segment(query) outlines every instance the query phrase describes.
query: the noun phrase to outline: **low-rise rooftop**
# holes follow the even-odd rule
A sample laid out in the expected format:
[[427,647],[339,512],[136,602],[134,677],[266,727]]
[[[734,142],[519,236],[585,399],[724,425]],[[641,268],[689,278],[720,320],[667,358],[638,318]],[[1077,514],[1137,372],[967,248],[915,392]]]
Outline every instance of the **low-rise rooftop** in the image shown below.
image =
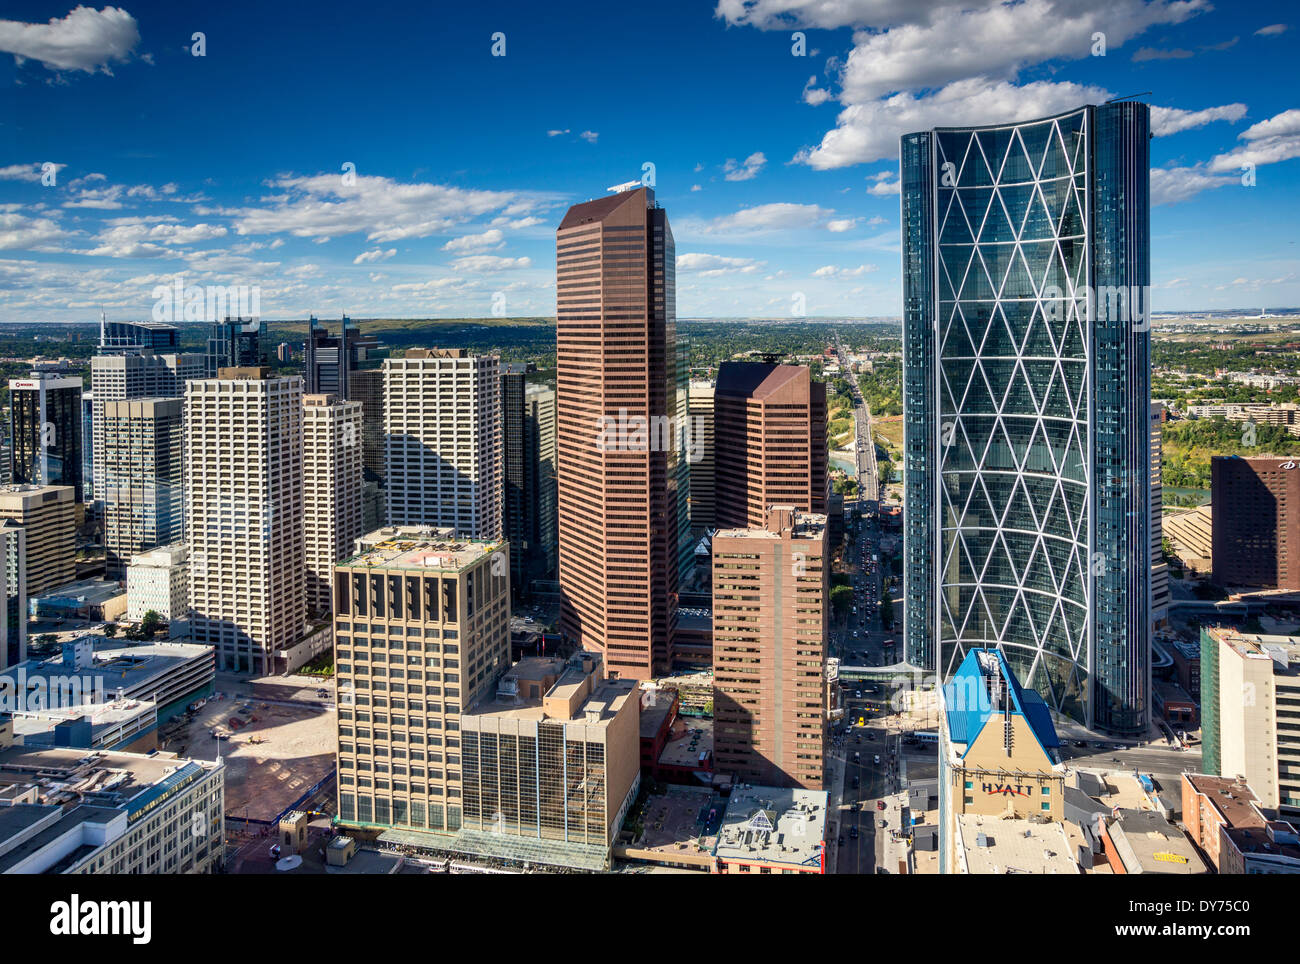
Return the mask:
[[828,794],[824,791],[745,785],[733,790],[721,823],[714,855],[723,863],[759,865],[766,864],[813,869],[820,866],[824,855]]
[[1080,870],[1074,855],[1075,848],[1070,842],[1060,822],[1039,822],[1027,819],[1003,819],[992,815],[956,814],[957,832],[957,864],[961,872],[972,874],[1079,874]]

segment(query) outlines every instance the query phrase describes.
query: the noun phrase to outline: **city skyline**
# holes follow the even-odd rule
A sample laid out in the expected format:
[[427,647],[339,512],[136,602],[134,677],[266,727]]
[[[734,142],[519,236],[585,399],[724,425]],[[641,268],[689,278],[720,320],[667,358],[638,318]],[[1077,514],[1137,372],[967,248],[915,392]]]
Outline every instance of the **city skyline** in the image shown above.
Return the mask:
[[[778,317],[899,315],[897,136],[924,127],[1027,119],[1144,90],[1153,108],[1153,283],[1156,310],[1300,304],[1300,281],[1288,233],[1296,218],[1300,114],[1290,101],[1286,68],[1296,34],[1281,4],[1263,4],[1244,18],[1202,4],[1117,0],[1083,11],[1053,0],[1030,0],[1013,23],[991,2],[958,12],[943,4],[907,15],[873,2],[824,6],[726,2],[659,13],[658,32],[676,60],[693,65],[690,81],[669,74],[668,98],[634,82],[611,89],[557,77],[547,65],[579,48],[602,70],[619,65],[596,32],[638,29],[637,13],[604,11],[601,24],[551,18],[542,11],[415,13],[399,36],[381,18],[359,18],[343,40],[326,24],[285,12],[251,33],[220,9],[193,16],[152,4],[99,10],[31,3],[0,34],[0,77],[14,145],[0,172],[0,321],[60,321],[150,317],[156,288],[183,276],[188,284],[257,286],[265,318],[550,316],[554,309],[552,232],[563,211],[606,186],[650,177],[661,201],[676,210],[682,317]],[[303,105],[291,118],[258,104],[271,87]],[[365,50],[383,50],[387,83],[364,83]],[[1028,19],[1044,27],[1044,38],[1016,44]],[[627,77],[651,72],[649,50],[637,53]],[[1253,162],[1254,187],[1242,187],[1241,161]],[[222,150],[230,136],[257,149]],[[708,120],[721,105],[730,123]]]

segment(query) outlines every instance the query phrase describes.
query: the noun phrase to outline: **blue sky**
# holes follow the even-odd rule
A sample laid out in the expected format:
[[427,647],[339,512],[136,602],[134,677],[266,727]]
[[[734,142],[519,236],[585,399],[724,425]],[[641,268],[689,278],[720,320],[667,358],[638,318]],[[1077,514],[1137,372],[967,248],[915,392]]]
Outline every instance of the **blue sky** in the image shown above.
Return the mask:
[[[258,284],[267,318],[488,316],[499,292],[508,315],[554,314],[554,229],[567,206],[639,177],[648,162],[677,237],[679,317],[788,317],[797,292],[812,316],[879,316],[899,313],[897,136],[908,129],[1033,118],[1113,96],[1149,91],[1154,113],[1152,242],[1156,310],[1300,305],[1300,96],[1294,78],[1300,20],[1291,4],[1123,0],[753,0],[645,5],[303,3],[139,4],[99,8],[9,1],[0,23],[0,321],[69,321],[149,317],[159,284]],[[204,57],[190,52],[194,32],[204,33]],[[505,56],[492,56],[497,32],[504,34]],[[1241,164],[1253,164],[1253,186],[1244,185]]]

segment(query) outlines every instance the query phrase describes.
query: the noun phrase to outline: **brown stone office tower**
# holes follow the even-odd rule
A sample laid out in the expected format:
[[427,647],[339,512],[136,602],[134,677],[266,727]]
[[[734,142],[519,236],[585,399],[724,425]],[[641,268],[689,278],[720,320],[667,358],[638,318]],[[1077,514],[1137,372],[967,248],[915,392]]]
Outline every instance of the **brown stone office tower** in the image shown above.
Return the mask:
[[603,653],[609,676],[644,679],[670,665],[677,617],[678,483],[682,449],[673,434],[686,415],[678,412],[675,311],[675,248],[666,213],[656,205],[652,189],[639,187],[571,207],[557,230],[557,428],[559,533],[559,578],[562,594],[561,632],[583,648]]
[[824,788],[826,689],[824,680],[828,635],[830,561],[825,515],[799,512],[791,506],[771,506],[763,526],[717,530],[713,543],[713,600],[714,732],[715,770],[747,783],[819,790]]
[[1214,580],[1219,586],[1300,590],[1300,461],[1295,458],[1216,456],[1211,459],[1212,499],[1212,567]]
[[714,395],[715,499],[716,524],[722,528],[762,527],[768,506],[791,505],[804,512],[822,513],[826,512],[827,469],[825,384],[814,380],[808,367],[744,362],[726,362],[719,366]]

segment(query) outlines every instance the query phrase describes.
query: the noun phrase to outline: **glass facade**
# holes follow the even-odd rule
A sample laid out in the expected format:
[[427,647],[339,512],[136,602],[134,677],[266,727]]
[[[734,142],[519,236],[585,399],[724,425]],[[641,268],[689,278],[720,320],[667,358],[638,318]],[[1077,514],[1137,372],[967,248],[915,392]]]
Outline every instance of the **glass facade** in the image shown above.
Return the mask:
[[905,630],[908,659],[949,678],[970,647],[999,646],[1016,673],[1056,709],[1088,724],[1119,732],[1137,732],[1146,725],[1150,689],[1148,327],[1142,312],[1148,281],[1148,107],[1124,103],[1079,109],[1056,117],[999,127],[927,131],[902,138],[902,205],[904,256],[905,536]]

